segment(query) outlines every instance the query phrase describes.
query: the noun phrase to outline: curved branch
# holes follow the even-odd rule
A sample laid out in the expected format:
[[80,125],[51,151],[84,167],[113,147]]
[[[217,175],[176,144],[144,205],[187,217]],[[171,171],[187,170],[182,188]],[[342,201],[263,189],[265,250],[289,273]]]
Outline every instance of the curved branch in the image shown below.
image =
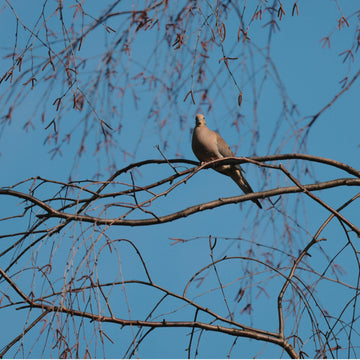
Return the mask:
[[[258,192],[239,196],[224,198],[192,206],[174,213],[154,218],[142,219],[101,219],[94,217],[84,215],[64,213],[51,208],[47,207],[48,214],[41,214],[37,215],[39,218],[52,217],[62,218],[71,221],[81,221],[93,223],[100,225],[134,226],[145,226],[169,222],[181,218],[186,217],[195,213],[211,209],[229,204],[234,204],[256,199],[264,199],[268,197],[276,196],[284,194],[304,192],[303,190],[297,186],[291,186],[287,187]],[[316,191],[341,186],[360,186],[360,179],[344,178],[315,184],[303,185],[303,188],[309,191]],[[360,234],[360,230],[353,225],[348,224],[359,236]],[[25,193],[23,198],[29,198]],[[21,197],[21,193],[17,193],[17,196]]]
[[[93,321],[104,322],[108,322],[125,326],[130,326],[149,327],[153,328],[160,327],[180,327],[199,328],[204,330],[220,332],[238,337],[245,337],[276,344],[280,346],[293,358],[299,358],[293,347],[289,344],[285,338],[277,336],[279,334],[258,330],[240,325],[241,328],[221,326],[222,325],[214,325],[196,321],[166,321],[164,320],[160,322],[155,321],[129,320],[100,315],[64,307],[65,306],[59,306],[44,304],[44,302],[39,303],[24,294],[9,276],[0,267],[0,273],[14,290],[15,290],[27,305],[20,308],[25,308],[29,306],[32,308],[38,308],[45,311],[45,315],[50,312],[58,313],[59,312],[90,319]],[[161,289],[161,287],[151,284],[145,282],[144,284],[152,286]],[[224,319],[228,323],[232,324],[234,322]],[[203,310],[208,313],[208,308]],[[187,299],[177,295],[176,297]],[[197,305],[198,310],[202,308]],[[215,317],[220,319],[217,315]]]
[[[305,160],[330,165],[336,167],[345,171],[357,177],[360,177],[360,171],[357,170],[348,165],[338,161],[331,159],[307,154],[293,153],[288,154],[280,154],[263,156],[251,157],[243,158],[245,157],[231,157],[213,161],[207,164],[219,164],[236,163],[241,164],[251,162],[251,160],[259,162],[265,162],[279,160],[290,160],[294,159]],[[150,159],[131,164],[126,167],[122,169],[117,171],[108,181],[109,182],[113,180],[118,176],[123,173],[125,173],[131,169],[151,164],[181,163],[192,165],[198,165],[200,162],[186,159],[174,159],[162,160]]]
[[[281,154],[257,157],[251,157],[247,158],[241,157],[231,157],[213,161],[201,166],[201,168],[209,168],[216,164],[240,164],[252,162],[252,160],[258,163],[279,160],[285,160],[298,159],[311,161],[329,165],[343,170],[350,174],[360,178],[360,172],[346,164],[331,159],[305,154],[301,154],[293,153],[291,154]],[[77,212],[79,213],[83,211],[91,202],[96,199],[99,194],[120,175],[129,171],[135,168],[138,168],[146,165],[157,164],[179,163],[197,166],[200,165],[198,161],[183,159],[149,159],[146,160],[130,164],[124,168],[117,171],[105,182],[103,183],[90,199],[80,200],[82,202],[88,202]],[[191,171],[191,168],[179,174],[176,174],[161,181],[155,183],[146,187],[148,189],[172,180]],[[108,196],[114,196],[114,194],[109,194]],[[130,191],[126,191],[127,194]]]
[[66,313],[72,316],[78,316],[83,318],[87,318],[93,321],[115,323],[123,326],[160,328],[173,327],[179,328],[183,327],[190,328],[197,328],[209,331],[219,332],[238,337],[244,337],[271,343],[281,346],[288,354],[292,358],[299,358],[298,354],[290,344],[286,340],[281,338],[259,333],[255,331],[239,329],[234,327],[227,327],[219,325],[213,325],[197,321],[154,321],[128,320],[104,316],[57,306],[53,306],[33,303],[30,307],[45,309],[48,311]]

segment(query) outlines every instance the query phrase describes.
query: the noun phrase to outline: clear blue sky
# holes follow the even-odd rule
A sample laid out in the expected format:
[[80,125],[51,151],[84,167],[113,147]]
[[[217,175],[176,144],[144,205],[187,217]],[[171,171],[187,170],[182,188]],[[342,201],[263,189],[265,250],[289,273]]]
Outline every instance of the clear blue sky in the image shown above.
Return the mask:
[[[112,99],[123,119],[123,129],[115,137],[119,147],[108,156],[104,150],[99,157],[94,156],[95,143],[101,136],[100,127],[88,139],[89,146],[73,174],[79,179],[89,179],[100,169],[104,181],[109,174],[105,169],[109,158],[115,158],[118,170],[132,162],[162,157],[154,147],[167,139],[171,145],[164,151],[169,159],[180,153],[182,158],[195,159],[190,144],[194,116],[199,110],[205,114],[210,128],[219,130],[228,143],[235,147],[239,156],[272,154],[278,144],[270,144],[270,139],[281,113],[281,100],[277,88],[272,80],[267,81],[262,91],[257,115],[261,132],[255,148],[251,146],[251,132],[254,116],[253,110],[252,85],[239,66],[235,73],[243,92],[243,103],[241,109],[243,119],[239,134],[232,125],[232,109],[229,105],[237,96],[234,86],[224,84],[225,99],[218,97],[211,112],[207,112],[207,106],[192,105],[191,101],[182,102],[190,87],[190,81],[184,84],[177,105],[164,130],[158,131],[158,125],[147,118],[150,105],[158,93],[143,90],[137,109],[129,98],[123,102]],[[265,208],[260,216],[252,203],[222,207],[159,226],[134,228],[117,227],[106,232],[111,239],[128,239],[134,242],[144,257],[153,280],[160,285],[180,293],[193,274],[211,262],[208,236],[223,238],[214,249],[214,257],[242,256],[251,246],[264,256],[267,250],[245,242],[253,238],[259,243],[295,253],[309,241],[328,214],[319,206],[305,200],[308,217],[297,215],[309,233],[294,230],[294,242],[290,245],[278,240],[276,233],[263,233],[263,226],[269,222],[273,214]],[[339,82],[348,72],[348,66],[338,54],[345,50],[353,39],[349,37],[350,29],[336,30],[339,11],[335,1],[299,1],[300,16],[291,17],[291,5],[271,41],[271,56],[287,93],[299,110],[298,119],[314,115],[341,90]],[[11,126],[0,127],[0,163],[1,169],[0,186],[5,187],[36,175],[56,180],[66,181],[73,168],[75,155],[81,138],[81,132],[75,132],[70,145],[64,148],[62,154],[51,159],[51,147],[43,143],[51,131],[41,123],[41,113],[36,113],[38,91],[32,94],[15,110]],[[320,117],[311,131],[306,151],[310,154],[335,159],[359,169],[359,135],[358,107],[359,85],[356,81],[351,89]],[[239,194],[238,188],[230,180],[211,170],[204,170],[186,184],[182,185],[155,206],[156,213],[163,215],[203,202]],[[186,357],[189,329],[160,329],[143,342],[138,353],[140,357]],[[249,290],[249,298],[254,300],[253,316],[242,313],[239,321],[276,332],[276,295],[281,282],[268,280],[264,282],[270,295],[257,295],[259,288],[255,286]],[[100,258],[98,276],[104,282],[123,277],[127,279],[144,277],[139,261],[128,245],[120,244],[121,268],[118,263],[117,254],[104,253]],[[131,319],[145,317],[160,297],[155,291],[130,286],[125,290],[131,306]],[[114,341],[114,345],[105,339],[106,351],[97,353],[99,357],[122,357],[132,338],[132,329],[119,330],[115,325],[103,325],[106,332]],[[199,349],[199,357],[224,357],[231,347],[233,339],[218,334],[206,333]],[[260,353],[262,357],[277,357],[281,355],[279,348],[257,342],[239,339],[232,353],[232,357],[251,357]],[[20,333],[27,312],[0,309],[0,324],[7,324],[6,332],[2,332],[0,348]],[[200,288],[191,287],[190,294],[206,293],[198,300],[223,314],[226,310],[221,295],[205,294],[216,285],[214,274],[209,274]],[[14,44],[14,17],[7,8],[0,16],[1,52],[6,55]],[[132,48],[134,59],[141,59],[142,54],[151,52],[158,33],[154,31],[139,35]],[[143,168],[135,180],[139,186],[171,174],[171,168],[164,166]],[[83,56],[88,56],[100,48],[117,35],[99,31],[82,45]],[[25,353],[8,352],[8,356],[51,357],[57,354],[35,349],[28,353],[39,334],[40,327],[24,338]],[[329,255],[335,253],[343,246],[336,241],[344,235],[338,226],[334,225],[323,235],[329,239],[322,246]],[[31,4],[14,2],[14,6],[23,22],[31,27],[40,10]],[[170,301],[158,313],[159,318],[192,320],[194,314],[186,309],[164,316],[175,307]],[[245,164],[248,179],[255,189],[264,190],[268,188],[256,167]],[[224,282],[241,277],[245,265],[240,262],[221,269]],[[336,309],[339,301],[337,290],[332,287],[326,297],[326,289],[321,293],[320,302],[328,309]],[[341,204],[345,194],[356,194],[356,188],[340,192],[331,191],[321,196],[335,207]],[[253,27],[249,37],[261,47],[267,44],[267,29],[261,25]],[[15,213],[17,201],[1,197],[0,216],[4,217]],[[68,255],[65,235],[53,261],[61,269]],[[319,181],[345,175],[318,166],[316,177]],[[71,128],[78,117],[69,111],[63,121],[62,136]],[[326,265],[326,259],[320,251],[308,263],[317,264],[319,273]],[[344,1],[338,1],[346,17],[357,9],[356,4]],[[121,72],[129,66],[131,76],[137,75],[141,66],[124,62],[118,65]],[[235,288],[228,292],[232,307],[238,316],[245,303],[234,304]],[[344,280],[352,282],[353,259],[347,263],[340,256],[339,263],[349,265]],[[124,302],[116,315],[128,317],[128,309],[120,290],[117,298]],[[236,37],[238,26],[230,17],[227,36]],[[323,48],[320,40],[335,30],[330,48]],[[7,233],[18,226],[14,223],[3,222],[0,226],[0,233]],[[23,128],[27,120],[34,112],[34,128],[27,132]],[[84,6],[89,13],[98,14],[95,2],[85,2]],[[8,69],[10,62],[2,56],[0,63],[0,76]],[[291,140],[280,152],[286,153],[298,150]],[[171,238],[194,239],[183,244],[171,245]],[[59,245],[52,239],[38,252],[45,255],[48,247]],[[0,115],[4,116],[8,109],[8,102],[2,98]],[[217,62],[221,53],[215,53],[213,61],[214,74],[221,65]],[[355,222],[358,217],[354,205],[347,215]],[[357,56],[349,71],[350,78],[357,70]],[[27,264],[19,264],[16,269],[31,266],[33,259],[22,259]],[[28,35],[21,30],[18,43],[23,44]],[[9,82],[0,84],[0,98],[9,85]],[[119,181],[131,183],[130,176],[126,173]],[[124,159],[123,148],[135,156]],[[283,121],[278,132],[286,131],[288,125]],[[255,67],[261,67],[261,56],[255,58]],[[47,109],[50,114],[55,113],[50,99]],[[193,46],[196,40],[195,35],[188,40],[188,46]],[[0,243],[1,250],[9,246],[9,241]],[[351,24],[353,30],[359,20],[353,17]],[[108,24],[118,31],[116,20]],[[241,54],[241,48],[235,48],[234,56]],[[185,122],[179,126],[179,116],[184,116]],[[230,41],[226,49],[232,57]],[[261,79],[260,75],[255,82],[258,88]],[[272,178],[272,186],[281,186]],[[2,282],[0,290],[5,291],[7,287]],[[240,236],[244,241],[233,240]],[[10,258],[1,261],[6,265]],[[116,119],[108,122],[116,125]],[[201,321],[209,320],[201,315]],[[21,277],[19,281],[31,280]],[[143,128],[146,136],[142,137]]]

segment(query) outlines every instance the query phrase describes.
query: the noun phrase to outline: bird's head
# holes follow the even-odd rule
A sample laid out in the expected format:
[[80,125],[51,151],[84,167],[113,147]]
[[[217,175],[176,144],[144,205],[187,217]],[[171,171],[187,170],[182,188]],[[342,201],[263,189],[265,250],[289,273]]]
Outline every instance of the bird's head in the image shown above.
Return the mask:
[[200,114],[197,114],[195,119],[196,121],[196,126],[206,125],[205,119],[204,115]]

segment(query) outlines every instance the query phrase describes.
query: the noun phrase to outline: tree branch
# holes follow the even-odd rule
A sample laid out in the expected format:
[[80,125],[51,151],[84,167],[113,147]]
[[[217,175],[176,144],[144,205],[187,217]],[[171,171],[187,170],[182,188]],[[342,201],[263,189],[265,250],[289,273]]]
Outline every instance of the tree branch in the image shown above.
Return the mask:
[[[156,224],[165,223],[189,216],[195,213],[212,209],[229,204],[236,204],[255,199],[263,199],[284,194],[296,193],[303,192],[303,190],[297,186],[289,186],[291,187],[278,188],[270,190],[232,197],[224,198],[192,206],[174,213],[162,216],[158,216],[158,218],[140,219],[120,219],[116,218],[110,219],[104,219],[83,215],[64,213],[51,208],[47,207],[47,214],[42,214],[36,215],[40,218],[49,217],[54,217],[61,218],[72,221],[80,221],[94,223],[101,225],[132,226],[146,226]],[[308,191],[317,191],[330,188],[342,186],[360,186],[360,179],[347,178],[343,178],[315,184],[304,185],[302,187]],[[353,230],[360,235],[360,231],[357,227],[353,226]],[[22,197],[20,192],[14,196]],[[25,193],[23,198],[28,198]],[[6,190],[0,193],[6,193]]]

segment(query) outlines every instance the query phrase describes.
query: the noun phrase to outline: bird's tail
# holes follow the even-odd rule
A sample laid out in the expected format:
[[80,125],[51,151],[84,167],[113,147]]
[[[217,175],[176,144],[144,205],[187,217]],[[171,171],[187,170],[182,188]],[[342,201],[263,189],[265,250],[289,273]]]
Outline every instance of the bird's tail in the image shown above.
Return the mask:
[[[243,172],[239,169],[235,169],[237,170],[230,173],[232,174],[229,174],[231,177],[237,184],[245,194],[252,193],[254,192],[251,187],[242,173]],[[262,207],[260,203],[257,199],[253,199],[255,200],[251,200],[261,209],[262,209]]]

